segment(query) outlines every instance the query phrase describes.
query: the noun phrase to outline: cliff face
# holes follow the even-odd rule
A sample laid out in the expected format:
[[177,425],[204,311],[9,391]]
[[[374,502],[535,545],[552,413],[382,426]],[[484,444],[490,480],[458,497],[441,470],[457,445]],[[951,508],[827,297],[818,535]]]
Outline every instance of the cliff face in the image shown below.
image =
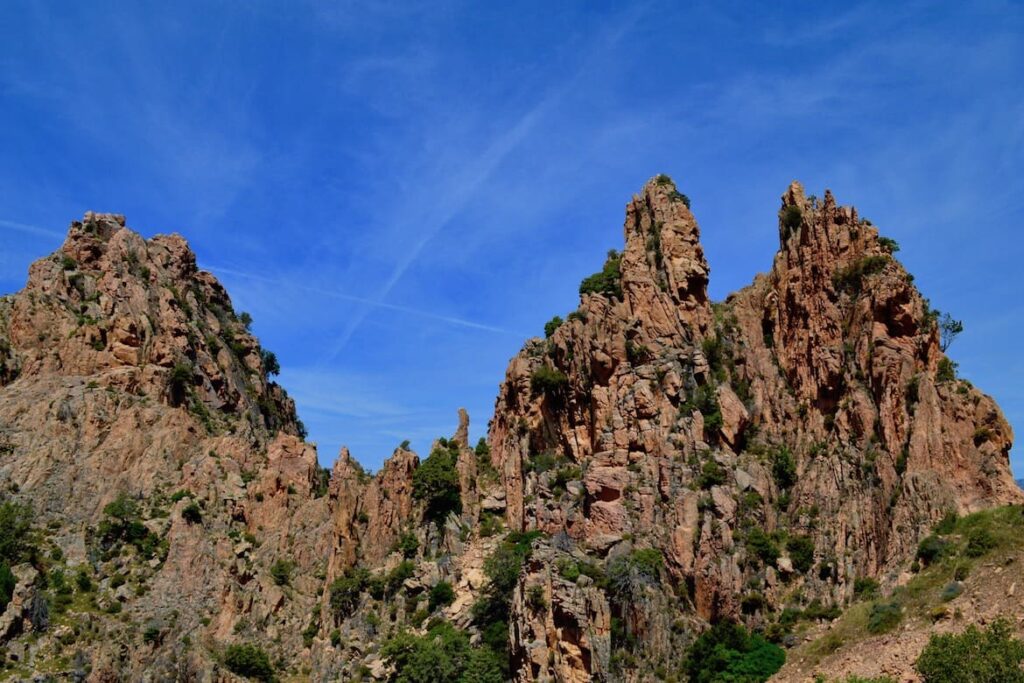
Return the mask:
[[[499,395],[490,432],[493,465],[503,475],[509,526],[568,535],[571,545],[603,559],[652,547],[664,554],[667,572],[645,601],[610,600],[610,609],[595,610],[593,628],[607,631],[612,616],[638,637],[641,661],[666,664],[688,635],[657,623],[665,612],[714,620],[729,616],[762,627],[796,590],[807,600],[839,605],[852,596],[855,577],[892,577],[919,540],[949,509],[961,512],[1022,500],[1007,467],[1012,433],[992,399],[955,377],[941,350],[936,318],[875,228],[826,193],[824,200],[809,199],[795,182],[784,194],[780,211],[780,245],[771,272],[718,305],[709,302],[706,291],[708,272],[688,202],[664,176],[650,182],[626,209],[625,250],[610,261],[621,286],[583,294],[580,307],[545,340],[532,340],[510,365]],[[529,656],[535,667],[521,670],[522,681],[559,674],[563,654],[556,620],[528,625],[548,647],[534,647]]]
[[[260,347],[217,280],[200,270],[180,236],[141,238],[117,216],[88,214],[57,253],[33,264],[25,290],[0,300],[0,482],[9,500],[33,506],[39,552],[16,569],[17,589],[0,622],[0,637],[21,673],[58,670],[96,680],[229,680],[227,646],[252,643],[266,651],[279,673],[319,680],[388,679],[396,662],[422,646],[398,634],[436,634],[441,619],[467,634],[463,654],[476,680],[644,680],[678,668],[681,651],[712,621],[729,618],[785,636],[777,616],[784,606],[843,606],[859,577],[895,582],[920,538],[951,509],[961,512],[1023,500],[1008,471],[1011,430],[992,400],[956,376],[942,350],[936,317],[875,228],[832,198],[807,198],[797,183],[785,191],[779,213],[780,248],[769,272],[719,304],[707,298],[709,271],[689,201],[660,175],[626,206],[625,247],[582,285],[580,307],[511,359],[485,442],[471,447],[464,411],[452,438],[439,439],[423,461],[403,444],[372,477],[344,449],[330,475],[321,470],[285,391],[269,380],[277,361]],[[54,576],[84,573],[94,586],[64,593]]]
[[[47,618],[13,619],[7,638],[42,628],[41,639],[28,649],[18,638],[7,643],[8,660],[27,671],[55,670],[71,659],[70,670],[91,671],[91,680],[166,680],[217,671],[218,640],[279,636],[281,654],[303,648],[300,633],[319,596],[328,547],[327,498],[315,495],[322,484],[314,448],[302,443],[292,401],[267,377],[270,360],[233,310],[227,293],[210,274],[197,270],[194,256],[179,236],[159,236],[146,240],[124,227],[123,216],[89,214],[73,224],[60,251],[33,264],[24,291],[0,299],[0,343],[5,355],[0,401],[0,479],[7,498],[31,506],[41,536],[33,562],[50,577],[37,583],[39,596],[50,603]],[[280,558],[295,563],[291,586],[277,586],[269,569]],[[92,586],[74,601],[53,576],[71,579],[81,573]],[[117,516],[104,510],[116,501]],[[203,646],[185,647],[182,638]]]

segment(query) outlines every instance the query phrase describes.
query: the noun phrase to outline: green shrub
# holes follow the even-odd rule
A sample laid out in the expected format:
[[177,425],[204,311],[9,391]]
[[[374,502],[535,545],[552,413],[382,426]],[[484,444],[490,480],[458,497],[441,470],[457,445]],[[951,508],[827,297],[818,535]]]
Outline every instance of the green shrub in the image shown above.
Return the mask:
[[802,574],[808,572],[813,567],[815,547],[814,543],[809,537],[803,536],[791,537],[787,542],[786,547],[794,567],[796,571]]
[[143,557],[150,558],[155,556],[160,546],[160,540],[142,523],[138,504],[125,494],[120,494],[117,498],[106,506],[103,511],[106,517],[99,525],[98,532],[101,547],[106,551],[119,547],[123,542],[134,546]]
[[384,587],[387,595],[395,595],[402,587],[405,582],[415,574],[415,563],[409,560],[404,560],[389,572],[385,578]]
[[825,606],[819,599],[815,598],[800,614],[800,618],[809,621],[830,621],[839,617],[842,612],[841,608],[837,605]]
[[848,293],[856,296],[861,290],[864,279],[880,272],[884,269],[891,259],[886,256],[867,256],[853,263],[846,268],[837,270],[833,277],[833,287],[839,293]]
[[748,633],[743,626],[729,622],[720,622],[697,638],[688,650],[684,663],[684,669],[690,683],[759,683],[767,680],[782,667],[785,661],[785,652],[779,647],[765,640],[762,636]]
[[231,672],[250,679],[269,682],[275,680],[274,671],[268,655],[258,646],[250,644],[231,644],[224,650],[224,664]]
[[172,405],[178,406],[185,402],[194,380],[194,372],[190,363],[184,361],[175,364],[168,376],[168,394]]
[[559,575],[566,580],[575,583],[581,574],[579,565],[573,560],[566,558],[561,558],[557,564]]
[[260,348],[260,354],[263,366],[266,376],[274,376],[279,375],[281,370],[279,362],[275,354],[271,351]]
[[272,565],[270,569],[270,573],[273,580],[276,585],[281,586],[289,585],[291,580],[291,575],[294,568],[294,563],[286,559],[277,559]]
[[787,447],[783,446],[775,450],[772,457],[772,473],[777,487],[781,490],[789,489],[796,482],[797,476],[797,470],[795,461],[790,451]]
[[439,525],[452,513],[461,513],[462,506],[458,475],[456,468],[457,456],[457,449],[438,446],[417,468],[413,474],[413,494],[415,498],[426,503],[425,516]]
[[564,458],[550,451],[542,451],[544,452],[533,454],[524,464],[524,469],[526,473],[534,472],[538,474],[542,474],[555,468],[564,460]]
[[198,504],[194,502],[190,502],[186,507],[182,509],[181,515],[184,520],[190,524],[198,524],[202,522],[202,512]]
[[986,630],[980,630],[973,624],[960,634],[933,634],[917,661],[916,666],[925,683],[1024,683],[1024,670],[1020,667],[1024,657],[1024,643],[1014,637],[1011,625],[1004,620],[994,621]]
[[800,207],[793,205],[789,205],[782,211],[781,222],[784,229],[784,235],[788,237],[793,231],[800,227],[803,217]]
[[919,543],[915,557],[926,565],[929,565],[946,554],[949,548],[949,543],[933,534],[922,539]]
[[26,561],[35,553],[30,534],[33,516],[30,507],[5,500],[0,506],[0,562],[13,566]]
[[888,237],[880,236],[878,238],[878,242],[881,248],[891,254],[897,253],[900,249],[899,245],[896,240]]
[[545,338],[550,338],[554,333],[563,323],[563,319],[559,316],[555,316],[544,325]]
[[701,472],[697,482],[699,487],[706,490],[714,486],[719,486],[725,483],[726,479],[726,474],[725,469],[714,460],[708,460],[703,464]]
[[6,563],[0,563],[0,612],[2,612],[10,602],[13,596],[17,581],[10,568]]
[[75,581],[77,589],[80,593],[89,593],[93,591],[94,586],[90,575],[84,567],[79,567],[76,573]]
[[879,634],[888,632],[894,629],[899,624],[902,619],[902,608],[897,602],[893,601],[887,602],[878,602],[873,604],[868,617],[867,630],[873,634]]
[[704,419],[704,429],[707,434],[716,435],[724,425],[716,389],[712,384],[705,384],[696,388],[692,396],[680,406],[681,411],[685,414],[696,410],[700,412]]
[[497,534],[503,529],[502,516],[493,513],[483,512],[480,517],[479,532],[481,537],[487,538]]
[[871,599],[875,597],[879,594],[880,588],[879,582],[875,579],[870,577],[858,577],[854,583],[854,593],[855,599]]
[[559,370],[550,367],[546,365],[542,365],[533,371],[531,378],[531,389],[536,395],[541,393],[551,396],[555,395],[568,385],[569,381],[567,376]]
[[402,555],[406,559],[411,559],[415,557],[419,548],[419,542],[415,534],[410,531],[405,531],[400,536],[396,544],[396,548]]
[[446,581],[440,581],[432,587],[429,596],[429,608],[431,613],[440,607],[444,607],[454,603],[455,595],[452,585]]
[[981,557],[997,546],[997,542],[995,538],[989,530],[982,527],[977,527],[970,530],[968,534],[966,546],[963,553],[968,557],[974,558]]
[[308,623],[302,632],[303,643],[305,647],[310,647],[314,642],[316,637],[319,632],[320,626],[317,614],[317,610],[314,610]]
[[489,648],[480,647],[472,649],[467,660],[465,669],[459,683],[503,683],[506,679],[503,673],[502,664],[498,654]]
[[953,581],[946,585],[941,592],[940,597],[943,602],[948,602],[954,599],[963,593],[963,585],[957,581]]
[[579,289],[580,295],[589,294],[599,294],[612,299],[622,299],[621,276],[621,256],[616,250],[611,250],[601,271],[588,277],[581,282]]
[[366,569],[360,568],[350,568],[341,576],[333,581],[329,590],[329,604],[336,620],[340,620],[350,616],[359,603],[360,596],[367,586],[369,575]]
[[494,653],[482,648],[471,648],[466,634],[446,622],[441,621],[431,626],[425,636],[417,636],[404,631],[387,641],[381,648],[380,653],[395,670],[390,680],[396,683],[500,683],[503,679],[500,663]]
[[191,491],[186,489],[181,489],[172,494],[170,498],[170,502],[175,503],[187,497],[193,497]]
[[943,357],[938,363],[936,373],[936,380],[939,382],[950,382],[955,381],[958,364],[952,361],[947,357]]
[[66,271],[75,270],[77,267],[77,263],[75,259],[69,256],[64,255],[61,260],[62,269]]
[[663,554],[658,550],[651,548],[634,550],[631,554],[617,557],[610,561],[607,568],[607,579],[609,588],[614,598],[622,602],[641,597],[644,591],[645,587],[658,585],[664,562]]
[[546,609],[547,603],[543,586],[539,585],[532,585],[527,592],[527,603],[532,610],[539,611]]
[[748,532],[746,538],[746,548],[766,565],[774,565],[778,559],[780,553],[776,544],[760,527],[754,526]]

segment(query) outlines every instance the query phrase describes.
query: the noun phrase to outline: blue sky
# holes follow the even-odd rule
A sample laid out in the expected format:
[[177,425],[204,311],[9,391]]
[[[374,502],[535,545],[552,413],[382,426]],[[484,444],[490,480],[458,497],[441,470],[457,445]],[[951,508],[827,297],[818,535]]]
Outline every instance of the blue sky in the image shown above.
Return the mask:
[[[6,2],[0,21],[0,292],[22,287],[29,262],[56,249],[69,221],[90,210],[124,213],[143,235],[177,231],[189,238],[201,266],[217,273],[283,366],[281,382],[292,394],[326,465],[344,443],[373,470],[406,437],[423,453],[432,438],[453,432],[459,405],[471,411],[474,438],[484,433],[507,362],[549,317],[576,308],[578,281],[600,267],[607,248],[620,246],[624,204],[649,176],[667,172],[692,199],[712,269],[711,294],[720,299],[768,268],[777,245],[777,198],[794,177],[819,196],[827,186],[902,244],[901,256],[935,306],[965,320],[966,331],[950,351],[965,376],[996,397],[1017,429],[1024,433],[1024,315],[1024,7],[1020,2],[811,4],[611,2],[476,3],[362,2],[60,3]],[[1024,449],[1017,448],[1014,469],[1024,473]]]

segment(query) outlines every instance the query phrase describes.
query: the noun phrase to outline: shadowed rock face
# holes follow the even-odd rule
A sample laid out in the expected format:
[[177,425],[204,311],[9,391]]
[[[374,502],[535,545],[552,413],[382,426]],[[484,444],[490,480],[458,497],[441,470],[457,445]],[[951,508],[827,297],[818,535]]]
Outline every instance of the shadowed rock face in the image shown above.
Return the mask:
[[[4,638],[28,671],[48,669],[70,633],[85,633],[74,668],[91,667],[91,680],[229,680],[219,657],[227,643],[257,643],[287,672],[320,681],[389,675],[378,646],[403,628],[422,632],[431,587],[450,582],[454,600],[434,613],[480,638],[472,607],[488,590],[487,561],[510,531],[540,531],[508,598],[509,661],[515,681],[648,680],[657,666],[676,668],[682,651],[711,619],[737,618],[764,627],[791,596],[841,606],[858,576],[893,581],[923,534],[950,509],[961,512],[1023,500],[1007,466],[1012,433],[993,400],[948,373],[932,312],[874,227],[831,198],[809,199],[795,182],[783,196],[779,214],[780,247],[770,272],[719,304],[707,299],[708,269],[688,200],[661,175],[626,206],[625,245],[549,339],[531,339],[511,362],[500,388],[486,446],[471,448],[464,411],[453,436],[432,449],[450,462],[462,509],[434,522],[415,483],[420,457],[401,446],[372,477],[343,449],[327,481],[285,391],[267,378],[274,365],[233,310],[229,297],[178,236],[140,237],[119,216],[86,214],[57,253],[33,264],[25,290],[0,299],[0,482],[11,499],[32,504],[45,551],[60,548],[44,571],[85,569],[97,583],[91,611],[78,603],[45,624],[39,615],[41,598],[54,599],[27,564],[18,569],[17,601],[2,616]],[[148,553],[106,537],[104,507],[122,494],[138,502],[138,520],[159,545]],[[344,597],[334,587],[361,575],[365,585]]]

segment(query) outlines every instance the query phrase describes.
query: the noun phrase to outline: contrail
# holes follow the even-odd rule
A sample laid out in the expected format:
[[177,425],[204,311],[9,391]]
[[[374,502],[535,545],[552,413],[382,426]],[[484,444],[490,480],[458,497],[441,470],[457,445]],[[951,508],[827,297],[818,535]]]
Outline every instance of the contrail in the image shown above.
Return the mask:
[[64,233],[32,225],[9,221],[0,219],[0,227],[42,237],[62,239],[66,236]]
[[595,46],[577,71],[558,88],[551,91],[520,118],[516,124],[501,135],[485,149],[476,162],[467,166],[456,181],[448,185],[458,188],[447,202],[447,207],[435,221],[426,223],[425,229],[421,227],[418,240],[396,265],[390,276],[373,299],[366,301],[366,305],[354,314],[336,343],[322,362],[333,360],[347,344],[369,313],[371,306],[385,306],[382,302],[418,258],[425,247],[455,215],[461,212],[470,199],[514,148],[524,139],[540,117],[560,99],[581,78],[599,51],[619,41],[639,20],[648,7],[647,2],[627,14],[622,21],[613,22],[614,29],[606,32],[595,42]]
[[213,272],[227,274],[263,282],[281,287],[287,287],[341,300],[349,301],[372,307],[387,309],[438,321],[457,326],[500,334],[522,337],[522,334],[497,327],[450,316],[441,315],[426,311],[383,302],[335,291],[303,285],[299,285],[242,271],[221,267],[206,266],[206,269]]

